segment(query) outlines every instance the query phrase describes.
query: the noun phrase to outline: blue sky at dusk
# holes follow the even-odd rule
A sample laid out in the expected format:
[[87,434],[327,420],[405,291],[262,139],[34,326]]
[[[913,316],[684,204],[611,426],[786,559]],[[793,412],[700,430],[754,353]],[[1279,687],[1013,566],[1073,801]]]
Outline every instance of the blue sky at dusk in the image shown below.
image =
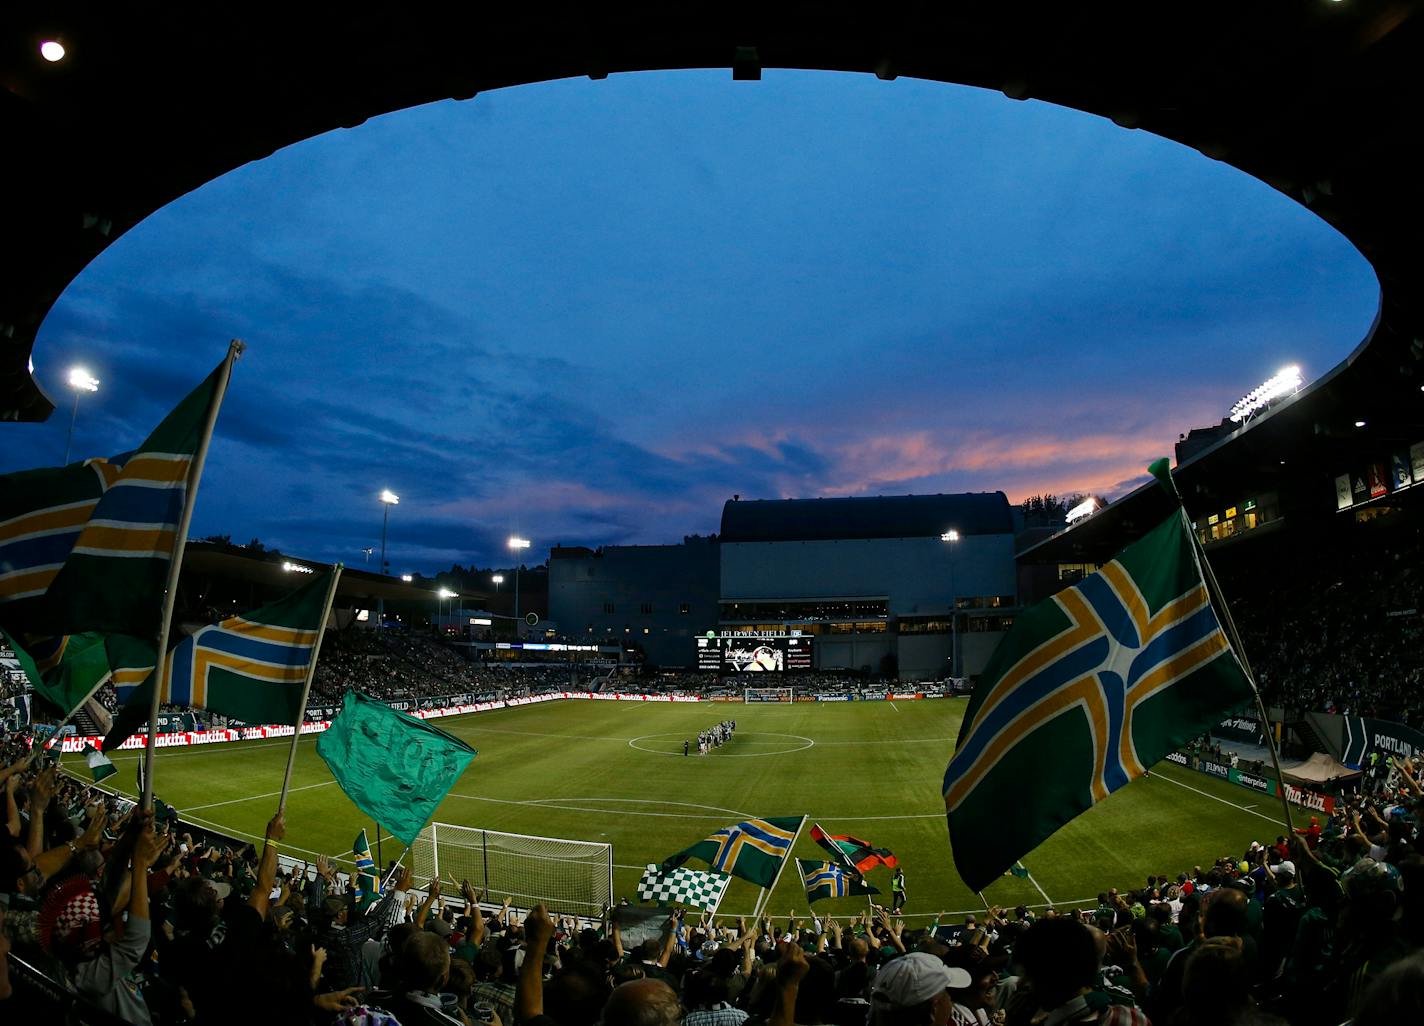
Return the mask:
[[1214,423],[1238,396],[1290,361],[1319,377],[1359,343],[1374,314],[1378,289],[1367,263],[1331,228],[1260,182],[1177,144],[1045,104],[911,80],[768,71],[763,82],[733,83],[726,70],[545,83],[397,113],[291,147],[183,197],[120,239],[72,284],[43,325],[35,351],[36,376],[60,407],[46,425],[11,427],[0,471],[60,461],[69,421],[68,365],[83,362],[104,384],[79,410],[76,457],[131,448],[219,359],[230,336],[248,341],[218,428],[193,531],[259,538],[294,554],[362,566],[362,547],[379,543],[382,487],[400,493],[389,541],[393,572],[507,562],[501,543],[510,532],[533,538],[537,563],[549,545],[665,542],[716,529],[724,499],[1004,490],[1013,501],[1040,491],[1122,493],[1188,428]]

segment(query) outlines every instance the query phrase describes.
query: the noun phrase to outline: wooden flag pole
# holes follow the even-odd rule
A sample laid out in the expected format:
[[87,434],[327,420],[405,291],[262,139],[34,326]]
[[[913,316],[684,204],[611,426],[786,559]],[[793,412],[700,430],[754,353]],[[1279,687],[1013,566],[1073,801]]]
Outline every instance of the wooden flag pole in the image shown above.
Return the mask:
[[292,776],[310,691],[314,678],[326,627],[344,566],[338,562],[333,567],[326,597],[303,687],[299,710],[297,714],[279,799],[278,814],[284,812]]
[[[1204,549],[1187,514],[1184,502],[1172,476],[1168,460],[1163,457],[1152,464],[1149,470],[1166,492],[1175,500],[1182,527],[1191,541],[1194,557],[1198,564],[1212,606],[1218,615],[1223,629],[1251,690],[1263,726],[1269,723],[1262,698],[1228,605]],[[1294,827],[1280,764],[1278,748],[1268,728],[1266,734],[1275,774],[1286,827],[1292,835]]]
[[787,852],[780,865],[770,887],[765,889],[757,905],[753,916],[754,921],[759,918],[765,906],[768,902],[784,870],[786,862],[794,857],[794,846],[806,822],[807,816],[803,815],[799,823]]
[[1225,598],[1221,591],[1213,570],[1202,545],[1197,537],[1184,508],[1180,507],[1184,528],[1190,536],[1198,560],[1201,565],[1210,600],[1219,613],[1225,631],[1251,689],[1257,710],[1264,728],[1275,772],[1278,790],[1287,829],[1290,834],[1295,833],[1280,762],[1278,747],[1269,727],[1269,721],[1261,695]]
[[164,680],[168,670],[168,644],[181,567],[198,488],[215,425],[231,376],[234,363],[246,348],[244,342],[234,339],[230,344],[189,472],[184,503],[171,555],[157,640],[153,692],[151,697],[146,744],[143,761],[144,779],[140,808],[146,812],[153,808],[153,778],[157,721],[160,708]]

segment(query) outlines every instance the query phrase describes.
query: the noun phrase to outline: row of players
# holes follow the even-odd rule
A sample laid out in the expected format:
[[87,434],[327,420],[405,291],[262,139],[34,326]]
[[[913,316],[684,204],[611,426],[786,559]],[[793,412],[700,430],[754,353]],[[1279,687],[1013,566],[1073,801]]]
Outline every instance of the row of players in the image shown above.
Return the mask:
[[[736,727],[736,721],[730,719],[721,722],[706,730],[699,733],[696,740],[698,755],[705,755],[712,747],[719,747],[731,739]],[[691,740],[684,740],[684,757],[690,754]]]

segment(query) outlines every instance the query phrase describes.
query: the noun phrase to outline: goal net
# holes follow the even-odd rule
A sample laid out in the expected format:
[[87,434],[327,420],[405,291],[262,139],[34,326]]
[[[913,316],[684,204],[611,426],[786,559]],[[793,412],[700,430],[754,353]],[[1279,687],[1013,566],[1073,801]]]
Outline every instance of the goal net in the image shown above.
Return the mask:
[[611,844],[528,835],[432,822],[417,836],[409,857],[416,880],[423,882],[438,875],[447,893],[458,893],[459,882],[466,879],[495,903],[511,896],[516,907],[530,907],[542,900],[552,913],[561,912],[598,917],[613,901],[613,857]]
[[794,687],[779,687],[777,688],[746,688],[744,694],[744,703],[767,702],[790,702],[794,700]]

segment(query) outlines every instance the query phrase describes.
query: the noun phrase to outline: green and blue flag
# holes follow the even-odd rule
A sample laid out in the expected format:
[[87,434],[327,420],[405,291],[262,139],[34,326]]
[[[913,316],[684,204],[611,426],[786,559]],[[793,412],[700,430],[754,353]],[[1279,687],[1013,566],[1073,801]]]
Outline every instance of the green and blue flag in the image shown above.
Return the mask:
[[862,878],[838,864],[824,861],[798,859],[797,864],[809,902],[813,903],[821,899],[880,894],[879,890],[864,882]]
[[705,862],[714,870],[742,878],[761,887],[770,887],[790,851],[805,817],[780,817],[747,820],[718,830],[705,839],[673,855],[662,863],[662,870],[667,873],[694,857]]
[[352,847],[355,870],[353,875],[357,905],[363,910],[382,896],[379,873],[372,857],[366,831],[362,829],[357,836]]
[[980,891],[1067,822],[1120,788],[1254,695],[1252,688],[1225,635],[1208,596],[1190,527],[1180,509],[1094,574],[1020,615],[989,661],[972,694],[942,786],[955,863],[969,888]]

